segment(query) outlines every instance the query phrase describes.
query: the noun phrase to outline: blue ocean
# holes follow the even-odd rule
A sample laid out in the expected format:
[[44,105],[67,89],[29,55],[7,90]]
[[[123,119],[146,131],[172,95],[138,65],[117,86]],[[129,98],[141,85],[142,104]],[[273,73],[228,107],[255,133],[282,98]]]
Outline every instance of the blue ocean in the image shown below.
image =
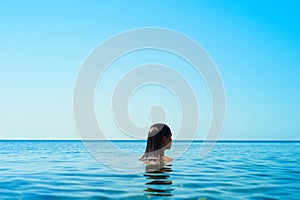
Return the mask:
[[[141,165],[141,171],[126,173],[118,171],[103,164],[91,154],[81,141],[0,141],[0,199],[300,199],[300,142],[283,142],[224,141],[218,142],[210,153],[203,158],[198,157],[202,142],[193,142],[184,154],[172,162],[165,165],[159,172],[148,172],[144,163],[136,161],[135,165]],[[146,141],[114,141],[115,145],[120,147],[124,150],[133,151],[142,154],[145,148]],[[94,141],[98,153],[110,151],[105,144],[110,141]],[[179,149],[184,145],[183,141],[173,141],[172,149]],[[127,166],[132,164],[120,159],[120,166]],[[165,154],[172,157],[172,151]]]

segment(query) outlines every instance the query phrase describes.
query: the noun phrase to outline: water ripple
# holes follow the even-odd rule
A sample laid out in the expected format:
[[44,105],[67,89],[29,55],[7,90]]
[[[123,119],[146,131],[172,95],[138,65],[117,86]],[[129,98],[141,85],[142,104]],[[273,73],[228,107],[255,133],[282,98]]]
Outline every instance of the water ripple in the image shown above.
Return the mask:
[[[193,143],[184,155],[171,165],[165,166],[160,172],[147,172],[146,165],[144,171],[138,171],[134,174],[120,173],[104,166],[92,157],[83,146],[81,142],[25,141],[21,142],[15,141],[1,141],[0,146],[0,153],[1,157],[0,166],[0,199],[7,199],[126,199],[170,199],[268,199],[300,199],[300,177],[299,162],[300,143],[293,142],[255,143],[240,143],[236,142],[230,143],[218,143],[210,154],[202,160],[197,156],[202,143]],[[144,142],[134,142],[127,141],[117,143],[128,151],[143,152],[145,146]],[[182,142],[174,142],[172,149],[176,151],[183,147]],[[105,146],[103,142],[95,148],[100,154]],[[126,165],[133,163],[120,163]],[[167,153],[172,156],[172,151]],[[140,165],[145,164],[136,162]]]

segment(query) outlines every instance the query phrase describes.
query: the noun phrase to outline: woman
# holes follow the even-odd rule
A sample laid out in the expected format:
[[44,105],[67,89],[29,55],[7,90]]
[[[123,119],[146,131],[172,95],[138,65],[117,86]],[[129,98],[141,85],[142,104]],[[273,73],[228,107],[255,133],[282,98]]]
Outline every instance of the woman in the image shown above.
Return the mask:
[[148,136],[146,149],[144,155],[139,159],[145,162],[163,162],[163,163],[172,161],[172,158],[170,158],[164,155],[164,151],[171,148],[172,138],[172,134],[170,129],[167,125],[163,124],[155,124],[150,127],[149,133],[148,131]]

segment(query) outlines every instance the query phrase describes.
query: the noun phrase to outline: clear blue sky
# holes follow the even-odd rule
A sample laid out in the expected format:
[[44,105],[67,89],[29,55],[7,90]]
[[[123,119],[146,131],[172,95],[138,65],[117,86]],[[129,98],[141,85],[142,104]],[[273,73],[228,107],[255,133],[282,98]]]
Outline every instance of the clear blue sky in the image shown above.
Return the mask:
[[[0,138],[77,138],[73,118],[72,103],[73,87],[81,65],[90,52],[100,43],[109,37],[125,30],[144,27],[159,27],[171,29],[181,32],[191,37],[204,47],[217,65],[224,82],[227,100],[227,109],[225,125],[222,134],[222,139],[300,139],[300,95],[299,91],[300,83],[300,2],[296,0],[278,1],[264,1],[258,0],[244,1],[110,1],[25,1],[0,0],[0,87],[1,91],[0,106]],[[203,136],[199,133],[199,140]],[[137,94],[136,101],[140,98]],[[136,108],[131,108],[133,113]]]

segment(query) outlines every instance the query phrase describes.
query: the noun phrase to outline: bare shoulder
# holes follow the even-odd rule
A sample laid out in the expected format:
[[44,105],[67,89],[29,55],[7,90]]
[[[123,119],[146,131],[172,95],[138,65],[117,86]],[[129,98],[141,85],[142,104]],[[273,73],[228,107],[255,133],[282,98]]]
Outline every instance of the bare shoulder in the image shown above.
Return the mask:
[[174,160],[172,158],[165,156],[163,156],[163,161],[166,162],[172,162]]

